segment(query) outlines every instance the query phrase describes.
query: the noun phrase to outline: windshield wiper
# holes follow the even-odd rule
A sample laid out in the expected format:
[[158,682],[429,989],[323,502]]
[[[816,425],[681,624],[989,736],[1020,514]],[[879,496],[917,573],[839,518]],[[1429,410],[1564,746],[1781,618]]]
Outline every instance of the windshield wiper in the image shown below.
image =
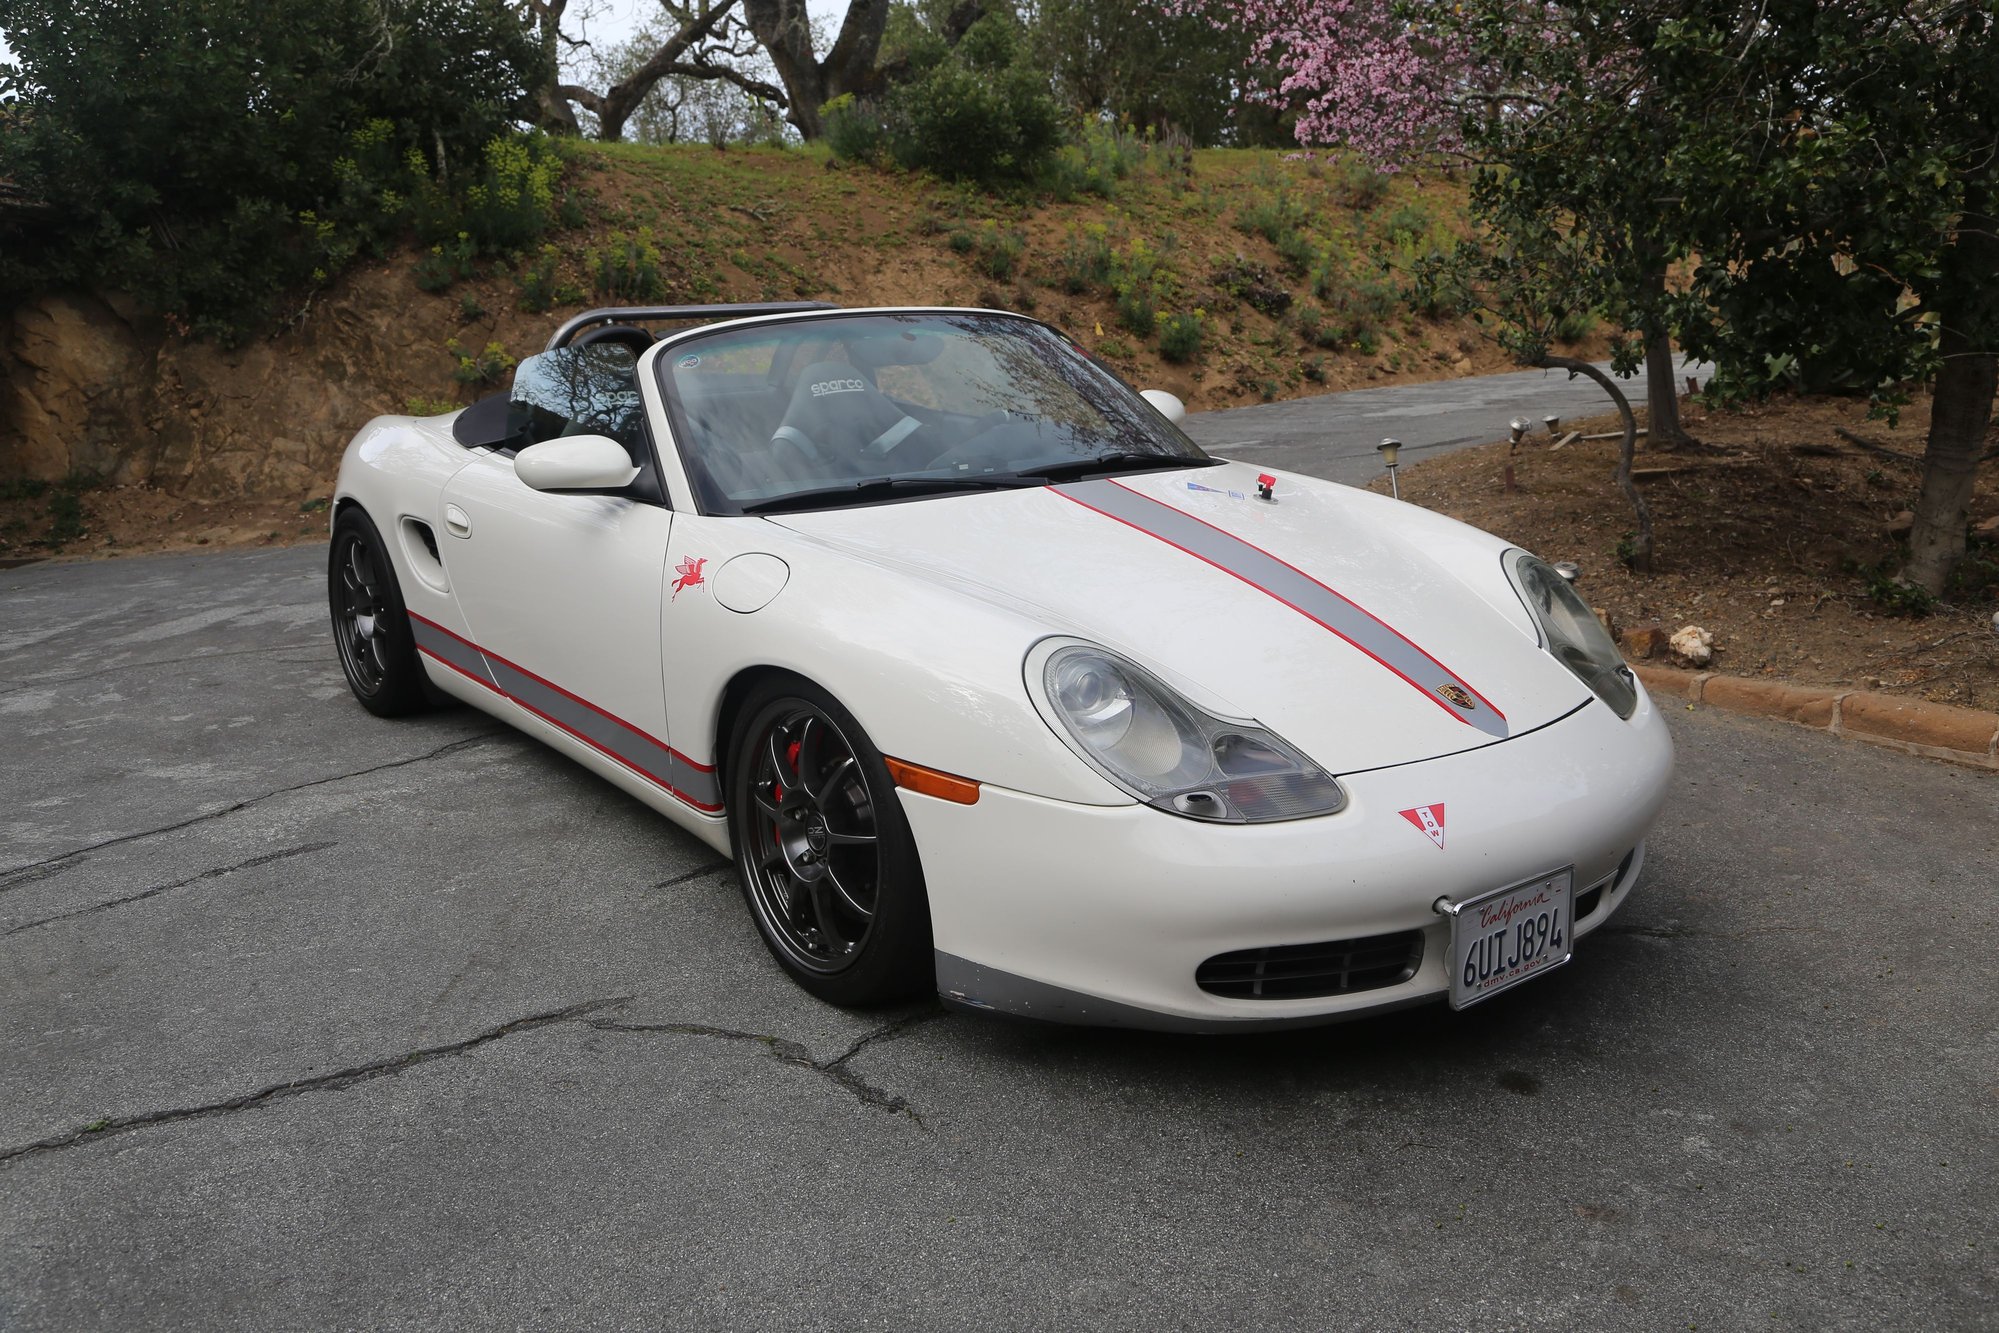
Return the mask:
[[1040,467],[1017,470],[1013,475],[1045,482],[1069,479],[1094,473],[1154,469],[1173,469],[1212,466],[1224,461],[1210,458],[1192,458],[1146,452],[1119,451],[1100,455],[1093,458],[1072,460]]
[[743,505],[739,511],[745,515],[824,508],[901,496],[968,490],[1013,489],[1043,484],[1039,478],[1006,473],[975,476],[922,477],[881,477],[838,486],[812,489]]

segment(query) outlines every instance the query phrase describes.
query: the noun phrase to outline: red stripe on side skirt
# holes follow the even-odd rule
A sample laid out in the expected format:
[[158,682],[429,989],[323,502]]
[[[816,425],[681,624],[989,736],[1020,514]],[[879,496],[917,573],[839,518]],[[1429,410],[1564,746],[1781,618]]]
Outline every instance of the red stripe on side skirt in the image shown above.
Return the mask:
[[408,612],[410,617],[532,680],[599,715],[669,753],[676,759],[694,769],[704,772],[715,772],[715,766],[696,761],[635,725],[600,707],[530,670],[414,612]]
[[[722,813],[724,806],[698,800],[655,773],[610,749],[525,700],[418,645],[418,651],[428,658],[520,707],[657,786],[693,809],[708,814]],[[515,665],[506,663],[512,668],[641,736],[647,734],[599,708]],[[411,612],[412,617],[481,653],[503,662],[497,655],[487,653],[471,641]],[[711,767],[697,764],[674,751],[674,755],[693,767],[713,772]]]

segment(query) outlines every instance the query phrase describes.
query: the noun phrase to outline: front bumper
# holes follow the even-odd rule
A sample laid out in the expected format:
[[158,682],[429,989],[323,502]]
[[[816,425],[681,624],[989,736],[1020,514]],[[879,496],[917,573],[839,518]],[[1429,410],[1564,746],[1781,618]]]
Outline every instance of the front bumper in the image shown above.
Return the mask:
[[[1463,898],[1573,864],[1576,899],[1601,886],[1595,908],[1575,923],[1578,939],[1617,911],[1640,875],[1643,839],[1663,804],[1672,763],[1671,739],[1650,699],[1643,696],[1630,722],[1595,702],[1544,728],[1480,750],[1343,777],[1350,803],[1336,816],[1257,826],[1204,825],[1142,806],[1086,807],[988,787],[971,807],[902,792],[928,881],[940,995],[952,1003],[1062,1022],[1202,1031],[1300,1026],[1444,998],[1448,923],[1431,906],[1441,896]],[[1211,994],[1195,982],[1203,960],[1238,950],[1355,938],[1421,930],[1423,959],[1408,979],[1375,989],[1312,998],[1248,999]],[[1443,847],[1398,812],[1440,804],[1445,807]]]

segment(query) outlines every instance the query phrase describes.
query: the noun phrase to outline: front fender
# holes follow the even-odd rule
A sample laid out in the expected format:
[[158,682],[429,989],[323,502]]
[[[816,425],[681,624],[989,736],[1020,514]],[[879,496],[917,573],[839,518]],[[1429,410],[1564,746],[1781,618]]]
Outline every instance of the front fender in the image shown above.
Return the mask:
[[[718,734],[723,692],[742,672],[772,668],[797,673],[826,689],[854,714],[878,748],[888,755],[1017,791],[1092,806],[1129,805],[1132,799],[1091,769],[1051,732],[1027,696],[1021,668],[1029,648],[1051,630],[1031,617],[859,559],[759,520],[692,516],[676,522],[670,542],[669,570],[696,561],[702,580],[671,590],[664,617],[665,677],[675,748],[711,764],[728,739]],[[752,551],[775,556],[790,568],[784,586],[766,605],[748,614],[729,610],[714,595],[714,581],[730,559]]]

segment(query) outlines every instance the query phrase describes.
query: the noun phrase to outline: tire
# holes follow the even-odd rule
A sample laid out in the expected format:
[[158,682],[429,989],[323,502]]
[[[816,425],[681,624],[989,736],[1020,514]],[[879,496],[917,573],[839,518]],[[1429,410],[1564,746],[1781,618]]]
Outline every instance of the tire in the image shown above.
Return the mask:
[[741,889],[768,950],[800,986],[828,1003],[850,1007],[879,1006],[934,990],[934,964],[927,899],[915,843],[883,758],[853,716],[826,692],[799,677],[768,677],[746,698],[730,741],[727,774],[729,818]]
[[425,674],[418,659],[412,630],[386,545],[365,511],[350,504],[335,519],[329,556],[328,592],[333,631],[344,675],[356,699],[371,712],[387,719],[425,711],[431,704]]

